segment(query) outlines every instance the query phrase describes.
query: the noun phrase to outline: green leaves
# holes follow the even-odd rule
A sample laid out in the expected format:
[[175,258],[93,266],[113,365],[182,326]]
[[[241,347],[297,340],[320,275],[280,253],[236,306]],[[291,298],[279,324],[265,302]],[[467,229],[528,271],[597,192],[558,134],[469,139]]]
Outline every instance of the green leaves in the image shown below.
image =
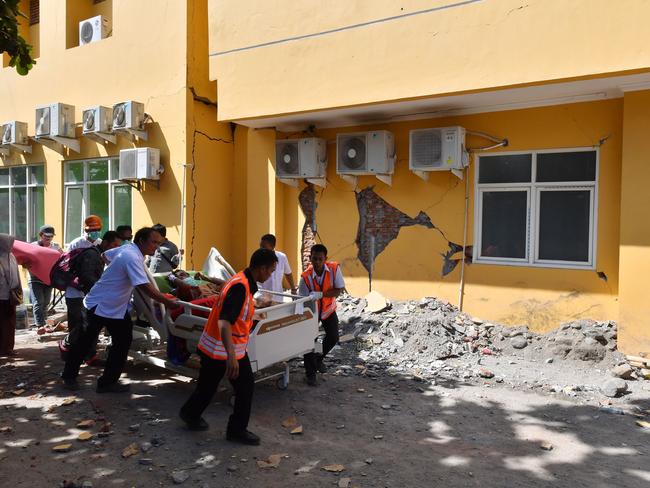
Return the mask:
[[32,46],[28,44],[20,34],[18,28],[18,17],[28,18],[18,10],[19,0],[0,0],[0,53],[6,53],[10,56],[9,66],[14,67],[19,75],[25,76],[36,62],[32,56]]

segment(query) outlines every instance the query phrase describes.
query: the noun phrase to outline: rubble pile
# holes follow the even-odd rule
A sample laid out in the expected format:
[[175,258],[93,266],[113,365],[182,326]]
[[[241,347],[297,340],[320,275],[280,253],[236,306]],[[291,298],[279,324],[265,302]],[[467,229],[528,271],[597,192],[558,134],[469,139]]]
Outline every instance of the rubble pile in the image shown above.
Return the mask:
[[[617,328],[614,322],[599,322],[591,320],[579,320],[563,324],[558,328],[546,334],[537,334],[528,330],[527,326],[510,327],[483,321],[461,312],[453,305],[434,298],[424,298],[418,301],[387,303],[380,311],[370,312],[365,299],[346,296],[340,300],[339,314],[344,336],[356,337],[357,357],[367,363],[385,363],[395,370],[430,378],[452,369],[449,359],[454,359],[455,368],[465,369],[461,376],[491,377],[480,366],[482,356],[502,356],[549,364],[554,361],[567,360],[595,362],[606,369],[624,363],[624,358],[617,350]],[[379,310],[375,303],[372,310]]]

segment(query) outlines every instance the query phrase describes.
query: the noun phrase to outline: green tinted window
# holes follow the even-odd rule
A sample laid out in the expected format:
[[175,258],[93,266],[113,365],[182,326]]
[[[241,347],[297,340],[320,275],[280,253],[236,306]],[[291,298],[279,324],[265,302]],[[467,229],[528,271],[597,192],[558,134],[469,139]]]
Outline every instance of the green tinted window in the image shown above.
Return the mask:
[[65,234],[65,242],[69,243],[76,238],[80,236],[82,224],[83,206],[83,188],[79,187],[70,187],[66,189],[66,211]]
[[0,186],[8,186],[9,184],[9,168],[0,168]]
[[26,176],[26,167],[18,167],[10,168],[11,177],[11,181],[12,185],[25,185],[27,181]]
[[65,182],[83,182],[84,178],[84,162],[72,162],[66,164],[65,178]]
[[0,233],[10,234],[10,195],[9,197],[10,190],[7,188],[0,188]]
[[38,187],[33,187],[29,188],[30,196],[30,205],[31,209],[30,216],[30,240],[38,240],[38,232],[41,226],[44,225],[44,189],[43,185]]
[[102,220],[104,226],[104,230],[108,230],[109,226],[109,205],[108,184],[92,184],[88,186],[88,195],[89,209],[87,215],[93,214],[99,216]]
[[131,201],[131,187],[126,185],[117,185],[113,187],[114,222],[113,223],[115,228],[120,225],[132,225],[131,220],[131,212],[132,208]]
[[13,190],[12,209],[13,213],[14,231],[13,233],[17,240],[27,241],[27,204],[26,200],[27,196],[26,192],[26,188],[16,188]]
[[89,163],[88,164],[88,181],[106,181],[109,179],[108,174],[108,161],[94,161]]
[[45,176],[45,169],[43,165],[39,165],[37,166],[33,166],[29,167],[29,184],[44,184]]

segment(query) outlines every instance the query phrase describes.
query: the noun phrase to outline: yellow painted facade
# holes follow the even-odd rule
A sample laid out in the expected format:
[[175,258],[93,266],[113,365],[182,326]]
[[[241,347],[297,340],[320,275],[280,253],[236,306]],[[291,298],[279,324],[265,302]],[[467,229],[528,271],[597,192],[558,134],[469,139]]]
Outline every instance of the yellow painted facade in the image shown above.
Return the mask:
[[[327,187],[317,188],[316,237],[328,246],[331,258],[342,263],[348,289],[357,296],[368,292],[368,274],[357,257],[358,214],[353,187],[336,175],[336,134],[385,129],[394,133],[397,161],[391,187],[373,177],[359,177],[357,191],[372,185],[379,196],[412,218],[423,210],[444,234],[419,226],[405,227],[374,262],[373,289],[398,299],[434,296],[458,303],[461,265],[443,278],[441,272],[447,241],[463,243],[465,182],[446,172],[436,172],[425,182],[408,170],[410,129],[456,125],[508,139],[508,147],[490,152],[596,147],[598,151],[596,266],[588,269],[471,264],[465,267],[464,310],[484,319],[548,330],[567,320],[584,317],[621,321],[620,343],[626,352],[650,351],[649,311],[642,281],[650,247],[650,226],[644,217],[647,195],[643,184],[648,165],[646,134],[650,121],[650,33],[644,23],[650,16],[650,2],[630,0],[624,9],[610,0],[564,0],[497,1],[411,0],[399,4],[385,0],[291,2],[284,0],[227,2],[222,0],[146,0],[130,1],[42,0],[39,25],[29,29],[31,41],[38,37],[38,65],[24,78],[8,67],[0,69],[0,121],[25,120],[34,135],[34,108],[48,102],[75,104],[78,123],[84,108],[132,99],[142,102],[154,121],[148,125],[149,141],[132,142],[120,136],[117,145],[101,144],[81,136],[81,153],[59,153],[34,142],[31,156],[12,152],[0,166],[46,163],[45,218],[63,236],[63,163],[69,160],[116,156],[121,148],[148,146],[160,148],[164,170],[159,191],[152,184],[133,194],[133,227],[161,222],[168,226],[170,239],[186,248],[186,268],[199,268],[210,246],[216,246],[237,269],[243,266],[265,232],[275,233],[297,276],[305,221],[297,200],[305,182],[295,188],[278,182],[275,175],[275,140],[313,135],[328,141]],[[110,18],[111,35],[98,43],[78,47],[78,20],[100,13]],[[469,201],[467,244],[474,242],[476,156],[474,152],[467,174]],[[486,140],[469,134],[468,148],[484,147]]]

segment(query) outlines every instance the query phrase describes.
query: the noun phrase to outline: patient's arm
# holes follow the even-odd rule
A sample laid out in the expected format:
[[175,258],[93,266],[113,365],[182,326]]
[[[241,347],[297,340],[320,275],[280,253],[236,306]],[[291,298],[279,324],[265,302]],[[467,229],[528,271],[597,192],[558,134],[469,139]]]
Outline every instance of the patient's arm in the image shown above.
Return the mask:
[[225,284],[225,280],[223,280],[216,278],[212,278],[203,274],[204,273],[198,272],[193,277],[197,280],[206,281],[212,283],[216,285],[221,285]]

